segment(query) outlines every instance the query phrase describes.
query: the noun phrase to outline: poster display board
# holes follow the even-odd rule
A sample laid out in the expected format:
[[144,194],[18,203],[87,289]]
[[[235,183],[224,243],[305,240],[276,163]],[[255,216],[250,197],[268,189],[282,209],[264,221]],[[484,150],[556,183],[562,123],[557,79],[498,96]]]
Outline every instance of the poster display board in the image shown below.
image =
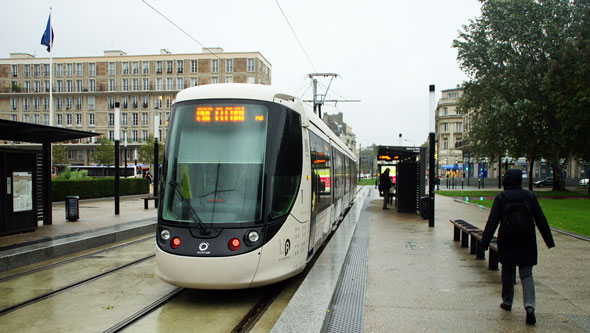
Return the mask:
[[13,172],[12,176],[13,198],[13,212],[31,211],[33,208],[33,176],[32,172],[25,171],[23,172]]

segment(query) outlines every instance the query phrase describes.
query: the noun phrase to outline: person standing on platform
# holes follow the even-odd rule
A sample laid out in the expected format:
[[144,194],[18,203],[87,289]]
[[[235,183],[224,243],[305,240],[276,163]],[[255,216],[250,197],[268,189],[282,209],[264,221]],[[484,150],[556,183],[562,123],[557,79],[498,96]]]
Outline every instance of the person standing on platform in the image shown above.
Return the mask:
[[494,234],[499,225],[497,241],[499,260],[502,264],[501,272],[502,290],[502,302],[499,307],[507,311],[511,311],[514,294],[514,280],[516,272],[516,266],[518,266],[523,292],[523,301],[526,312],[526,323],[533,326],[536,322],[535,311],[535,290],[532,269],[537,263],[537,247],[535,225],[539,230],[548,248],[554,248],[555,244],[546,218],[533,192],[522,189],[522,171],[518,169],[511,169],[504,175],[504,190],[496,196],[483,233],[481,244],[483,249],[487,250]]
[[392,182],[389,175],[390,169],[386,168],[384,172],[380,175],[379,184],[379,190],[383,192],[384,199],[383,204],[383,208],[384,210],[388,210],[387,206],[389,201],[390,191],[391,186],[392,188]]

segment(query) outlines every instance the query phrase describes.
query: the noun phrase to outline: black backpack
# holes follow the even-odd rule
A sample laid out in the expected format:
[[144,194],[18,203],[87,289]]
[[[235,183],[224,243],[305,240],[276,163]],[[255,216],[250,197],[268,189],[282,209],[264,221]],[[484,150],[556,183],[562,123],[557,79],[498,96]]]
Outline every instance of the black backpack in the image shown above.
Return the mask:
[[520,196],[512,198],[503,193],[506,202],[502,216],[502,220],[503,228],[506,232],[505,233],[510,240],[525,240],[531,238],[534,234],[534,220],[528,197],[524,197]]

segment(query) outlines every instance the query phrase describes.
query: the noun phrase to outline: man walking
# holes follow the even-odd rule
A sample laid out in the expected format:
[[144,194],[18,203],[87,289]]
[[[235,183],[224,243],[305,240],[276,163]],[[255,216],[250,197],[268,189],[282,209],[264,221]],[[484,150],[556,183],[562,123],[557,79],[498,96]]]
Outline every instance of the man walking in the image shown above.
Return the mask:
[[391,185],[392,187],[392,182],[389,176],[390,169],[386,168],[384,172],[380,175],[379,182],[379,190],[383,192],[384,199],[383,204],[383,208],[384,210],[388,210],[387,206],[389,201],[390,191]]
[[522,189],[522,171],[517,169],[509,169],[504,176],[504,190],[496,196],[483,233],[481,246],[486,251],[496,230],[500,224],[498,235],[498,252],[499,260],[502,264],[501,278],[502,282],[502,302],[499,307],[507,311],[511,311],[514,294],[514,277],[518,265],[523,291],[523,299],[526,312],[526,323],[533,326],[536,322],[535,312],[535,292],[532,271],[533,266],[537,264],[537,249],[535,225],[539,230],[548,248],[556,247],[546,218],[534,193]]

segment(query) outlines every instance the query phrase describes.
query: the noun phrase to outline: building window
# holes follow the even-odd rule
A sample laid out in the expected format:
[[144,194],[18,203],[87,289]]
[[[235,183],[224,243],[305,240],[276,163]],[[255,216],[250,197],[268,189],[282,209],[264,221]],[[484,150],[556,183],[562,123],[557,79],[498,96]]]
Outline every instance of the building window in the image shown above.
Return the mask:
[[177,77],[177,85],[176,89],[179,90],[183,89],[184,85],[184,78],[182,77]]
[[50,65],[48,64],[44,64],[44,76],[48,77],[49,75],[50,77]]
[[109,96],[108,99],[108,109],[114,109],[115,105],[115,98],[111,96]]
[[95,96],[89,96],[88,99],[88,110],[94,110],[95,108]]
[[122,79],[122,91],[128,91],[129,89],[129,80],[127,79]]
[[18,65],[11,65],[11,69],[12,77],[17,77],[18,75]]
[[198,71],[198,60],[191,60],[191,73],[197,73]]
[[115,114],[113,113],[108,113],[108,126],[114,126],[115,122]]
[[143,91],[148,91],[149,89],[149,79],[147,78],[143,78]]
[[182,60],[177,60],[177,73],[183,73],[184,63],[184,61]]
[[456,125],[456,131],[458,132],[462,132],[462,124],[461,122],[457,122]]
[[108,63],[109,75],[116,75],[116,63],[114,62],[110,62]]
[[11,106],[13,111],[16,111],[17,109],[17,98],[11,98]]
[[133,78],[132,81],[132,90],[134,91],[138,91],[139,89],[139,79],[135,78]]
[[30,116],[29,114],[25,114],[23,118],[23,121],[27,123],[30,123]]
[[76,80],[76,91],[78,92],[82,92],[83,89],[82,80]]
[[93,113],[88,113],[88,125],[91,126],[95,126],[95,114]]
[[217,77],[213,77],[212,76],[211,83],[215,84],[219,83],[219,78]]
[[33,109],[36,111],[38,111],[40,107],[40,103],[39,98],[34,98],[33,101]]
[[48,110],[49,108],[49,100],[46,96],[44,99],[43,97],[43,108],[44,110]]
[[81,110],[82,108],[82,98],[80,97],[76,97],[75,102],[75,106],[77,110]]
[[[156,90],[160,91],[163,90],[163,82],[162,78],[156,78]],[[168,86],[167,89],[169,89]]]
[[63,64],[57,64],[56,67],[57,76],[63,76]]
[[34,81],[34,92],[41,92],[41,85],[40,81]]
[[190,79],[190,83],[191,87],[197,86],[198,84],[198,79],[194,77],[191,77]]
[[31,69],[30,64],[25,64],[24,67],[24,76],[26,77],[30,77],[31,75]]
[[49,125],[49,116],[48,114],[44,114],[43,117],[43,124],[45,125]]
[[132,126],[138,126],[138,114],[139,113],[136,112],[132,113]]
[[18,121],[18,119],[17,114],[12,114],[11,116],[11,120],[14,121]]
[[66,92],[73,92],[73,84],[72,80],[66,80]]
[[67,110],[71,110],[72,108],[72,101],[71,97],[69,97],[65,98],[66,111]]
[[77,63],[76,66],[76,76],[83,76],[83,65],[81,63]]
[[148,126],[149,124],[149,114],[147,112],[143,112],[142,115],[142,126]]
[[40,116],[39,114],[35,114],[33,117],[34,120],[32,121],[36,124],[40,124]]
[[147,141],[149,137],[148,130],[142,130],[142,141],[145,142]]
[[109,91],[114,92],[112,91],[116,91],[116,83],[115,79],[109,79]]
[[82,126],[82,114],[80,113],[76,113],[76,126]]
[[171,96],[166,96],[166,108],[170,108],[171,106]]
[[167,67],[166,65],[167,69],[166,72],[168,73],[172,73],[173,71],[173,62],[172,60],[168,60],[167,62],[166,60]]
[[142,64],[142,73],[147,75],[148,73],[149,75],[149,61],[143,61]]
[[121,105],[123,109],[127,109],[128,107],[128,96],[122,96],[121,99]]
[[142,96],[142,107],[144,108],[148,108],[149,104],[148,106],[148,96]]
[[132,62],[132,74],[134,75],[138,75],[139,73],[139,62],[135,61],[136,62]]
[[233,76],[226,76],[225,79],[226,79],[225,82],[228,83],[233,83]]
[[61,110],[62,108],[62,98],[56,98],[55,101],[56,106],[56,110]]
[[27,111],[30,109],[29,104],[29,100],[28,98],[24,98],[23,100],[24,104],[24,110]]
[[126,113],[121,113],[121,125],[124,126],[128,126],[128,114]]
[[90,79],[89,82],[89,91],[91,92],[95,92],[96,90],[96,80],[92,79]]
[[137,109],[138,107],[138,97],[136,96],[132,96],[132,108]]
[[227,59],[226,58],[225,63],[226,72],[233,72],[233,59]]
[[63,118],[62,114],[57,114],[56,117],[56,121],[57,125],[62,126],[63,124]]
[[24,91],[28,93],[29,92],[31,91],[31,87],[29,86],[31,86],[30,81],[25,81],[25,84]]
[[88,66],[88,73],[89,71],[88,75],[91,76],[95,76],[96,74],[96,64],[94,63],[89,63]]
[[35,64],[34,67],[34,75],[35,77],[39,77],[40,75],[40,64]]
[[132,142],[138,142],[138,130],[132,130]]
[[173,83],[173,78],[166,78],[166,89],[169,90],[174,90]]
[[109,130],[108,133],[108,138],[110,141],[114,141],[114,130]]
[[66,65],[66,75],[69,76],[73,76],[73,64],[69,63],[67,64]]
[[156,61],[156,74],[161,74],[163,69],[163,66],[162,61]]
[[219,69],[219,60],[217,59],[212,59],[212,63],[211,70],[212,73],[218,73]]
[[72,120],[73,122],[72,115],[71,113],[67,113],[66,116],[66,126],[72,126]]
[[127,62],[122,62],[122,74],[124,75],[128,75],[129,73],[129,63]]
[[248,58],[247,61],[247,71],[250,72],[254,72],[255,66],[255,59],[253,58]]

